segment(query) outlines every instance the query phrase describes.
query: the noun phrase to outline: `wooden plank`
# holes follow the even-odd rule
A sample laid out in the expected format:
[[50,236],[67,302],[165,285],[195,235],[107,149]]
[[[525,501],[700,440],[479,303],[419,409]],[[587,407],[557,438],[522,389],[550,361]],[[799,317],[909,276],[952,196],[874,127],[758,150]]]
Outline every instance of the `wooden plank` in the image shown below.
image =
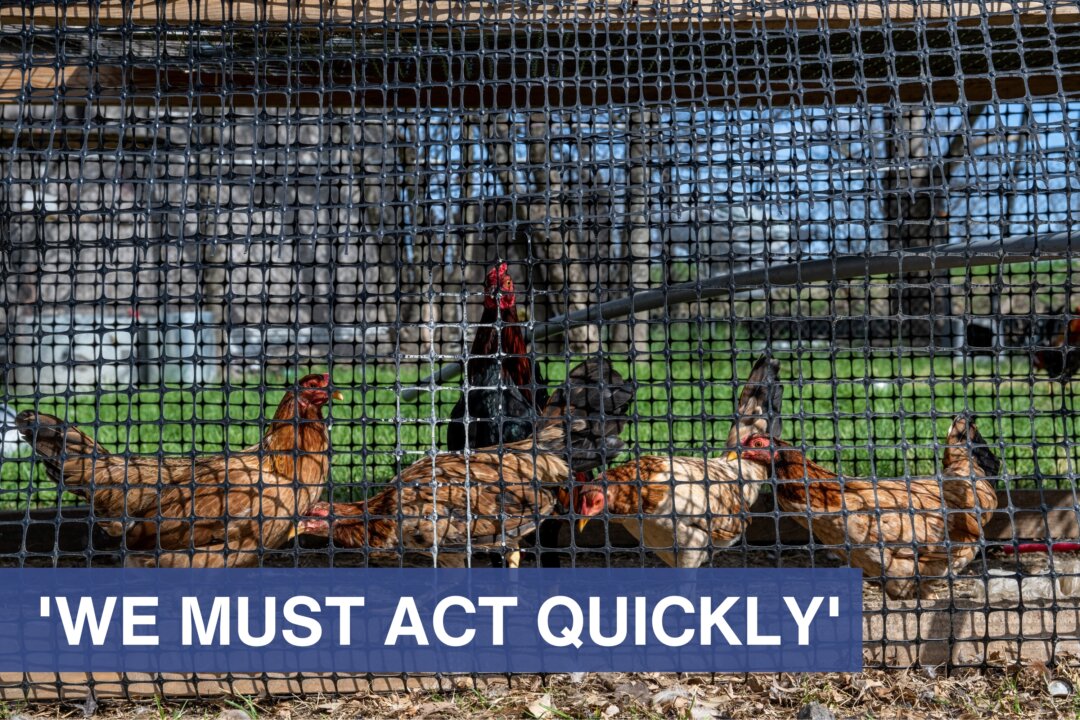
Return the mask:
[[1017,663],[1052,662],[1080,654],[1080,608],[1073,597],[1057,604],[1025,602],[1025,609],[989,607],[972,603],[959,607],[951,606],[949,601],[916,601],[890,602],[886,609],[863,612],[864,662],[869,666],[884,666],[892,668],[952,666],[974,666],[1007,667]]
[[34,66],[29,68],[17,67],[18,59],[13,56],[0,56],[0,92],[5,96],[5,102],[11,102],[22,99],[24,101],[44,101],[55,95],[58,88],[85,88],[88,84],[88,69],[84,67],[74,66],[56,68],[52,67]]
[[411,675],[406,679],[399,675],[267,673],[247,675],[240,673],[230,676],[209,674],[87,673],[0,673],[0,700],[15,701],[79,700],[87,697],[91,688],[96,699],[150,697],[157,696],[175,698],[216,697],[240,694],[261,697],[308,695],[335,693],[407,692],[411,690],[444,691],[453,689],[455,684],[451,678],[419,674]]
[[[863,610],[864,660],[868,666],[888,667],[985,665],[1002,668],[1017,663],[1050,662],[1064,655],[1080,656],[1080,607],[1067,597],[1054,605],[1025,602],[1025,608],[991,607],[965,600],[902,601]],[[233,694],[270,696],[402,691],[408,689],[448,690],[455,678],[417,675],[404,680],[401,676],[291,674],[260,676],[199,676],[98,673],[30,674],[0,673],[0,700],[82,699],[92,687],[96,697],[212,697]],[[1008,542],[1014,539],[1076,538],[1080,536],[1074,492],[1058,490],[1034,491],[999,492],[999,501],[1003,506],[985,527],[988,541]],[[25,544],[48,552],[55,536],[74,545],[87,534],[86,507],[63,508],[63,521],[56,526],[56,509],[0,514],[0,552],[4,552],[14,537],[21,544],[23,521],[30,520],[31,535],[42,533]],[[751,525],[750,540],[768,545],[776,543],[776,524],[770,495],[757,501],[751,512],[761,516]],[[805,531],[789,518],[781,518],[780,542],[787,545],[806,543]],[[604,542],[603,527],[595,522],[577,541],[578,546],[601,546]],[[611,527],[611,542],[633,545],[633,540],[619,528]]]
[[985,527],[984,532],[988,540],[1004,542],[1026,539],[1080,539],[1080,521],[1078,517],[1077,496],[1070,490],[1047,490],[1042,492],[1026,490],[998,493],[999,507]]
[[[125,25],[175,27],[294,23],[309,24],[499,23],[534,24],[549,27],[564,23],[612,26],[628,23],[625,3],[620,0],[519,3],[459,2],[455,0],[357,0],[336,2],[327,0],[104,0],[100,2],[37,1],[23,5],[9,4],[0,9],[0,23],[13,27],[30,24],[105,27]],[[678,25],[744,27],[835,27],[944,22],[995,22],[1009,24],[1070,23],[1080,21],[1080,10],[1074,0],[957,2],[904,0],[899,1],[825,2],[778,0],[670,0],[634,6],[643,21],[668,28]]]
[[36,64],[24,68],[18,55],[0,54],[0,102],[52,103],[59,99],[72,100],[85,99],[89,97],[93,88],[102,86],[104,95],[112,94],[119,101],[124,76],[120,67],[105,66],[92,69],[88,67],[75,64],[57,67]]
[[[890,602],[887,607],[863,610],[863,653],[866,666],[895,668],[953,666],[983,666],[1003,668],[1036,662],[1047,663],[1080,655],[1080,606],[1060,600],[1056,606],[1026,602],[1024,609],[991,607],[970,602],[941,600]],[[0,673],[0,699],[7,701],[77,700],[85,697],[92,687],[96,699],[163,697],[179,699],[193,697],[208,698],[239,694],[254,696],[287,696],[359,692],[448,691],[463,682],[483,688],[488,682],[507,684],[504,677],[486,677],[414,675],[324,674],[213,675],[86,673]],[[509,682],[530,682],[531,675],[518,675]]]
[[[300,85],[290,89],[265,77],[238,73],[225,77],[212,73],[129,71],[126,82],[119,67],[99,67],[93,73],[71,70],[60,79],[53,71],[28,74],[11,71],[0,77],[0,103],[24,102],[35,103],[86,103],[187,108],[256,108],[315,107],[346,109],[430,107],[500,110],[552,109],[612,105],[661,104],[754,108],[899,103],[981,103],[1055,97],[1070,99],[1080,98],[1080,69],[1072,73],[947,80],[931,82],[866,83],[862,85],[804,83],[798,86],[782,83],[730,83],[667,85],[613,81],[609,83],[518,83],[511,81],[471,84],[396,85],[390,88],[360,83],[348,88],[333,84],[319,90],[319,78],[290,77]],[[41,87],[34,78],[45,78]]]
[[593,106],[655,104],[752,107],[756,108],[852,104],[991,102],[1044,97],[1080,97],[1080,24],[1054,33],[1046,27],[1013,25],[996,27],[985,24],[967,29],[898,26],[824,32],[782,32],[646,29],[640,23],[622,30],[501,33],[485,27],[483,43],[464,30],[449,38],[428,30],[381,28],[367,36],[351,30],[343,44],[326,43],[327,32],[301,33],[276,46],[265,30],[234,33],[229,41],[206,52],[198,42],[174,40],[168,52],[147,56],[148,43],[126,45],[105,31],[93,68],[88,57],[69,51],[64,68],[47,43],[24,56],[0,53],[0,101],[129,104],[211,109],[218,107],[429,108],[545,110]]

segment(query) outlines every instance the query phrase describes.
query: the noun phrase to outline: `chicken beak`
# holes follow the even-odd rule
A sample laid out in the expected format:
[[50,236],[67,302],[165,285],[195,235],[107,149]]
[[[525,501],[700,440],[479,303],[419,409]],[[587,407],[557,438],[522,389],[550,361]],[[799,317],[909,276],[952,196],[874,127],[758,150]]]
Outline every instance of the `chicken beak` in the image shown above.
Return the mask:
[[286,539],[286,543],[287,542],[291,541],[297,537],[299,533],[298,526],[295,524],[290,527],[288,535]]
[[340,391],[334,390],[331,395],[331,398],[336,401],[344,401],[344,396]]
[[731,462],[738,460],[739,454],[735,451],[730,451],[726,457],[727,460]]
[[589,522],[591,518],[586,517],[584,518],[579,518],[576,523],[576,528],[578,533],[582,532]]

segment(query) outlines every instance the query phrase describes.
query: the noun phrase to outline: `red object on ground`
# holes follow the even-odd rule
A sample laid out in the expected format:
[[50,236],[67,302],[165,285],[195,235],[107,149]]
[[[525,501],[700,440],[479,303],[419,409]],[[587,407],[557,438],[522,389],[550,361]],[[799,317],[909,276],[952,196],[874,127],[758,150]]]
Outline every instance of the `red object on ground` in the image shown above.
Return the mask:
[[1048,545],[1045,543],[1023,543],[1015,546],[1011,545],[1007,545],[1001,546],[1006,554],[1021,553],[1048,552],[1060,553],[1061,552],[1076,552],[1080,551],[1080,543],[1065,542]]

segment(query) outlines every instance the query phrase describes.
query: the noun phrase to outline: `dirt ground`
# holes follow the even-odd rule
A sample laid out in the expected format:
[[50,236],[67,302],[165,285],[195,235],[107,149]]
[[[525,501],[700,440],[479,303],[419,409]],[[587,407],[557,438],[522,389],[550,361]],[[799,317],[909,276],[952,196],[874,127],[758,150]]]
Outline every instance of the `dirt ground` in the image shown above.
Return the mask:
[[354,720],[376,718],[410,719],[523,718],[550,720],[573,718],[676,718],[688,720],[710,720],[716,718],[808,718],[818,720],[909,718],[915,720],[927,718],[1080,718],[1080,696],[1070,691],[1080,679],[1080,669],[1051,670],[1041,665],[983,672],[963,671],[946,676],[930,671],[872,671],[856,674],[791,675],[739,675],[607,674],[524,676],[512,678],[461,678],[441,693],[426,691],[273,699],[238,697],[196,702],[153,698],[138,702],[101,700],[97,705],[0,703],[0,718],[15,720],[92,717],[107,720],[124,718],[250,720],[261,718],[281,720]]

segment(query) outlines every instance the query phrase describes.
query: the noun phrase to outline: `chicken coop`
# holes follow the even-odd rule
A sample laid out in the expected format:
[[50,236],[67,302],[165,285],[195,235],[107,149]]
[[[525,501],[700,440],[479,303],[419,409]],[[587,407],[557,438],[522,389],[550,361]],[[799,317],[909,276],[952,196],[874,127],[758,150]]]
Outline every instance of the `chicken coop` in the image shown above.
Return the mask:
[[[866,668],[1072,666],[1080,661],[1080,385],[1080,291],[1073,292],[1080,241],[1080,11],[1075,2],[686,1],[433,0],[422,2],[40,0],[0,7],[0,229],[3,438],[0,457],[0,567],[342,567],[574,567],[741,567],[857,567],[864,572],[864,661]],[[2,698],[343,692],[453,683],[455,678],[361,674],[203,675],[0,673]],[[221,491],[216,461],[254,475],[299,473],[302,487],[275,496],[276,517],[252,520],[195,491],[195,475]],[[542,444],[545,410],[554,397],[587,415],[588,452]],[[516,443],[559,457],[550,476],[508,467],[505,449]],[[431,483],[438,463],[474,458],[453,481],[471,499],[467,513]],[[270,468],[268,448],[303,420],[323,429],[286,438],[297,465]],[[464,513],[448,540],[422,526],[439,506]],[[529,490],[490,498],[480,468]],[[601,394],[573,405],[580,384]],[[180,498],[168,508],[162,488],[172,482]]]

